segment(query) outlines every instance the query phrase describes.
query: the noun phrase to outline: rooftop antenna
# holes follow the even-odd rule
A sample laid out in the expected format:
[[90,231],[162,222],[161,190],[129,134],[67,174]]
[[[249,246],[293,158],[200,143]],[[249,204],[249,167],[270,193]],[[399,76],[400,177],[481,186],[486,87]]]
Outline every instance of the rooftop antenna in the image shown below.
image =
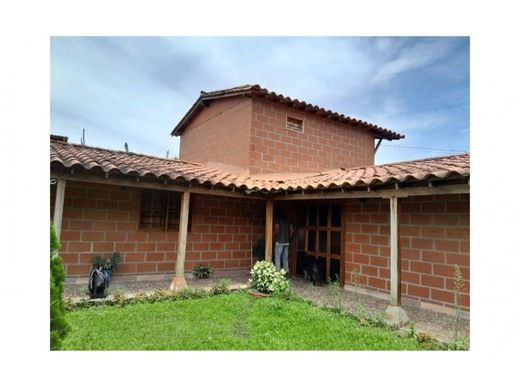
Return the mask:
[[127,142],[125,142],[124,147],[125,147],[125,151],[128,153],[129,152],[129,148]]
[[169,155],[169,150],[167,150],[166,153],[166,159],[168,159]]
[[81,145],[85,145],[85,129],[83,128],[81,141]]

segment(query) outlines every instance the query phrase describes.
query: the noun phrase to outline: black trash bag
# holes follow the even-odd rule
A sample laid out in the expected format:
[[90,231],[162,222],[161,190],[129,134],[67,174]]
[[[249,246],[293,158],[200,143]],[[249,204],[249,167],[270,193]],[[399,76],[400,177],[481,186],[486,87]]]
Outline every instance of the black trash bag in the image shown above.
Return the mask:
[[109,286],[110,278],[106,270],[102,267],[99,267],[92,269],[92,270],[89,276],[89,290],[91,299],[102,298],[106,297],[105,293],[105,289]]
[[311,281],[315,285],[321,285],[325,283],[326,265],[324,261],[320,260],[313,256],[305,254],[302,261],[303,265],[303,269],[304,279]]

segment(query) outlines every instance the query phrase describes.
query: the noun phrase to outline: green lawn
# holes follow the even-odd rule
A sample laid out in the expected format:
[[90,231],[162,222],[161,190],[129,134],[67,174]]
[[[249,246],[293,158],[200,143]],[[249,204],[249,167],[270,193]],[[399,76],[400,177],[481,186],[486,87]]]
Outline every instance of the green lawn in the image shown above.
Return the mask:
[[255,299],[245,292],[237,292],[227,295],[211,296],[207,298],[132,304],[121,307],[104,305],[95,307],[76,309],[67,313],[67,319],[72,327],[63,344],[63,349],[72,350],[417,350],[423,348],[415,339],[399,337],[394,331],[371,325],[363,326],[353,318],[300,301],[289,301],[276,298]]

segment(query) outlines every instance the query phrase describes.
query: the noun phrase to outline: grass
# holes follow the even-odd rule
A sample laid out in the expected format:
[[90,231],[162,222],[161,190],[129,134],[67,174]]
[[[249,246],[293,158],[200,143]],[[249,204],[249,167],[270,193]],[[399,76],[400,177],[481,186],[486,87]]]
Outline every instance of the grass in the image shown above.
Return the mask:
[[210,296],[206,298],[131,304],[122,307],[105,305],[72,310],[66,314],[72,329],[63,342],[63,349],[70,350],[417,350],[426,348],[415,339],[402,337],[392,330],[372,325],[361,325],[354,317],[318,307],[302,300],[286,300],[278,298],[256,299],[243,291],[225,295]]

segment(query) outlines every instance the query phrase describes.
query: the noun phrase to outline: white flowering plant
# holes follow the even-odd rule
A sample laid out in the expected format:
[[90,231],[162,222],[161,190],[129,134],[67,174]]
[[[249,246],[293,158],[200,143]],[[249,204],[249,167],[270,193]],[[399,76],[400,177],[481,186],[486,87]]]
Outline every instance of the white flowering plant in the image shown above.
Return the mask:
[[265,261],[257,261],[250,272],[252,277],[249,280],[251,287],[262,293],[270,294],[271,293],[281,293],[286,291],[290,286],[289,282],[285,276],[286,271],[282,269],[277,272],[273,263]]

